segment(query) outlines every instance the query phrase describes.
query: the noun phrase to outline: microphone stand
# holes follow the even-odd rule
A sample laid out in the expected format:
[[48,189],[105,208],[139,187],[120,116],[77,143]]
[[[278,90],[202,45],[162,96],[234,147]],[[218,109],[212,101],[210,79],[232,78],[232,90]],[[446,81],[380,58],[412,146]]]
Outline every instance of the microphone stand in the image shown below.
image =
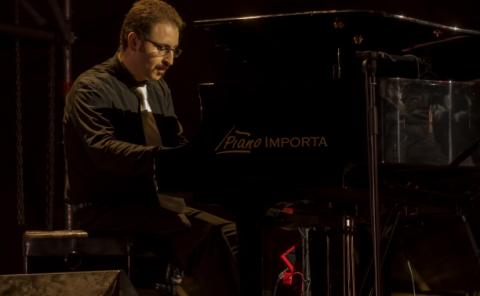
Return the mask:
[[369,196],[371,212],[372,237],[373,253],[373,269],[374,275],[373,284],[375,296],[382,296],[383,292],[382,285],[382,277],[381,273],[382,265],[380,253],[381,244],[380,213],[378,187],[378,152],[377,148],[378,144],[378,121],[376,103],[376,78],[377,60],[378,56],[376,52],[370,52],[363,58],[362,67],[365,77],[366,112],[367,134],[368,173],[369,175]]
[[382,269],[383,265],[381,253],[381,232],[379,191],[378,172],[378,116],[376,98],[376,82],[377,60],[388,60],[392,62],[415,62],[418,68],[423,61],[414,55],[394,55],[379,51],[364,51],[356,53],[357,57],[363,59],[362,66],[365,78],[366,115],[367,131],[367,145],[368,163],[369,185],[369,197],[371,212],[372,235],[373,255],[373,266],[374,278],[373,287],[375,296],[383,296],[383,288]]

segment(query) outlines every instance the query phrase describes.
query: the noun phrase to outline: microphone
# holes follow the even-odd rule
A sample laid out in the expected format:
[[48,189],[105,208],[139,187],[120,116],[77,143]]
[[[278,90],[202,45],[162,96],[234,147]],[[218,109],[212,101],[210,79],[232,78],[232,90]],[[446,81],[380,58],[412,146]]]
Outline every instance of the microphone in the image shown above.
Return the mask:
[[380,51],[356,51],[356,56],[363,59],[371,58],[372,59],[381,59],[388,60],[393,62],[397,62],[401,61],[410,62],[423,63],[422,59],[414,55],[395,55]]

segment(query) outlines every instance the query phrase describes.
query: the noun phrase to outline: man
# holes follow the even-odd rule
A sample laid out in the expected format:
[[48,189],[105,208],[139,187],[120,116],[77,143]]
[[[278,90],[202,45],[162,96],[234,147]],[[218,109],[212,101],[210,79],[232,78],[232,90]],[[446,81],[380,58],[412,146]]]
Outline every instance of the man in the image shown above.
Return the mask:
[[64,115],[64,131],[66,166],[66,201],[74,209],[76,225],[92,232],[127,235],[162,250],[166,244],[180,267],[192,276],[198,287],[195,295],[236,295],[238,290],[235,263],[230,244],[226,239],[226,231],[236,231],[233,223],[201,211],[187,207],[181,198],[157,194],[169,184],[153,176],[168,176],[169,165],[183,155],[188,145],[174,110],[171,93],[163,77],[180,53],[179,36],[184,23],[174,8],[161,0],[140,0],[134,4],[126,16],[121,29],[119,50],[113,57],[80,75],[74,83],[67,97]]

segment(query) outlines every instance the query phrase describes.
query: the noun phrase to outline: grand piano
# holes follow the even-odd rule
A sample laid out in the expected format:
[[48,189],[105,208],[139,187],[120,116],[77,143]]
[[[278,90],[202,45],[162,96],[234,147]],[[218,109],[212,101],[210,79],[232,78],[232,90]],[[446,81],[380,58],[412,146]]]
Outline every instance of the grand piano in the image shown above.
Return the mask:
[[[373,225],[370,220],[374,209],[369,193],[378,189],[381,213],[409,205],[413,198],[416,207],[420,199],[425,209],[436,205],[438,197],[448,200],[447,208],[457,207],[459,200],[472,200],[478,193],[476,186],[478,161],[480,83],[475,82],[480,76],[480,32],[437,24],[405,16],[373,11],[333,10],[201,20],[195,21],[190,46],[195,55],[203,57],[197,68],[196,84],[201,110],[201,128],[193,143],[197,156],[194,190],[198,200],[221,202],[235,212],[239,228],[243,295],[271,295],[273,289],[262,283],[262,259],[261,244],[264,234],[265,213],[280,202],[287,201],[325,217],[352,215],[370,232]],[[366,295],[384,282],[372,270],[372,254],[367,251],[354,265],[358,274],[351,289],[345,292],[345,278],[334,272],[335,279],[312,281],[313,295]],[[394,235],[385,235],[388,219],[382,216],[380,227],[381,250],[373,255],[388,259],[386,247]],[[457,287],[447,287],[452,290],[480,289],[471,279],[460,272],[456,275]],[[397,279],[391,275],[387,287],[375,295],[392,290]],[[376,169],[379,181],[371,185],[372,167]],[[467,272],[479,276],[478,263]],[[374,149],[375,161],[368,157],[369,150]],[[432,284],[434,289],[448,289],[443,286]],[[367,235],[366,249],[370,250],[371,244]],[[369,140],[376,138],[373,148]],[[318,224],[328,223],[320,218]],[[380,265],[374,267],[385,268],[380,259]]]

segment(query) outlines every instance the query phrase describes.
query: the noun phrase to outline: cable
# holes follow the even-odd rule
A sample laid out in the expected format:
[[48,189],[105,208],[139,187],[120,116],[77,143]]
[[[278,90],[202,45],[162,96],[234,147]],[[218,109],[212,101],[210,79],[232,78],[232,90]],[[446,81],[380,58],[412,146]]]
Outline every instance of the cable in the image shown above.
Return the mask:
[[284,274],[288,269],[286,269],[282,271],[279,275],[274,286],[273,295],[271,296],[276,296],[277,291],[278,287],[278,286],[280,282],[283,278]]
[[409,271],[411,279],[412,287],[413,296],[416,296],[415,283],[415,279],[412,267],[409,260],[407,260],[407,264]]
[[[282,279],[283,281],[283,279],[285,275],[289,270],[288,268],[286,269],[285,269],[279,274],[274,286],[274,288],[272,296],[276,296],[279,284]],[[300,276],[301,279],[300,296],[304,296],[304,289],[305,285],[310,285],[310,283],[305,280],[303,273],[299,272],[295,272],[291,275],[294,276],[296,275]]]
[[299,275],[301,278],[301,291],[300,295],[303,296],[304,296],[304,291],[305,279],[303,273],[299,272],[296,272],[292,275]]

